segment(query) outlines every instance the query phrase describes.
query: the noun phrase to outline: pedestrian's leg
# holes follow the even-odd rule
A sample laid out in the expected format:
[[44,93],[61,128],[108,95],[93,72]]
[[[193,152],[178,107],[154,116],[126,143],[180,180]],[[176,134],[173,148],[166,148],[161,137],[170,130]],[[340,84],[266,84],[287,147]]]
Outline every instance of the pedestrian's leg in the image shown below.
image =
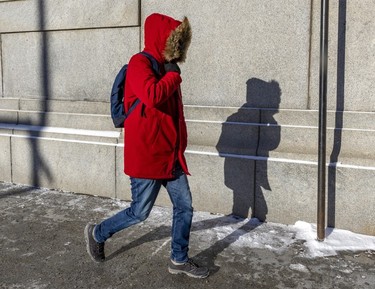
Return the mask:
[[187,262],[188,258],[189,240],[191,226],[193,213],[192,198],[187,178],[187,176],[181,171],[175,179],[167,182],[166,187],[167,190],[173,205],[172,239],[172,245],[171,260],[180,263]]
[[103,221],[95,227],[94,236],[97,242],[104,242],[115,233],[120,231],[130,226],[145,220],[149,215],[154,204],[161,186],[161,181],[155,180],[132,178],[130,178],[131,182],[132,200],[131,206],[128,208]]
[[188,183],[187,177],[181,170],[177,175],[176,179],[167,182],[166,187],[171,199],[173,206],[172,238],[172,246],[171,259],[168,270],[171,274],[185,274],[191,277],[198,278],[206,278],[209,274],[209,269],[205,267],[200,267],[188,257],[189,239],[193,213],[191,192]]

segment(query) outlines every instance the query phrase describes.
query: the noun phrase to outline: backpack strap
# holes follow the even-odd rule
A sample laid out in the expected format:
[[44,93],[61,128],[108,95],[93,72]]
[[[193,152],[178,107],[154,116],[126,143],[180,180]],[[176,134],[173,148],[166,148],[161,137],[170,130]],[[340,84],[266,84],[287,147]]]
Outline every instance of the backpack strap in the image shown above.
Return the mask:
[[160,70],[159,64],[155,58],[150,54],[144,51],[143,51],[138,54],[141,54],[145,56],[149,59],[152,64],[152,68],[155,73],[160,76],[161,75]]
[[[152,68],[156,75],[157,74],[159,76],[161,75],[160,70],[159,64],[155,58],[153,56],[146,52],[143,51],[139,53],[139,54],[143,55],[149,59],[152,65]],[[138,104],[139,104],[140,100],[138,97],[136,100],[131,106],[126,114],[126,117],[133,111]],[[141,112],[142,116],[144,112],[144,107],[142,107],[142,114]]]

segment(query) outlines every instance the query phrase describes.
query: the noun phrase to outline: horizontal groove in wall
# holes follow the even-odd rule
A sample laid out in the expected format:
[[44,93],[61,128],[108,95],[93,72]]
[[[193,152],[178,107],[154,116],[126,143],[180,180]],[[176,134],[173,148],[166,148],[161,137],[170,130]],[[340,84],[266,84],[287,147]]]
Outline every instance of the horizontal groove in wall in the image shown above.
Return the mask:
[[58,29],[40,30],[32,30],[16,31],[0,32],[0,34],[6,35],[9,34],[15,34],[30,33],[59,32],[73,31],[90,30],[100,30],[115,29],[134,28],[140,28],[140,26],[138,25],[131,25],[127,26],[115,26],[101,27],[97,27],[77,28]]
[[[256,123],[238,122],[222,121],[202,120],[194,120],[186,119],[186,122],[197,123],[202,123],[223,124],[228,124],[248,126],[270,127],[281,127],[296,128],[317,129],[318,129],[318,126],[312,126],[294,125],[282,124],[262,123]],[[375,132],[375,130],[373,129],[342,128],[328,127],[326,128],[329,130],[337,130],[356,131],[360,131]]]
[[69,128],[59,127],[38,126],[28,125],[26,125],[4,124],[0,123],[0,128],[4,129],[8,129],[26,131],[47,132],[65,134],[81,135],[94,136],[106,137],[117,138],[121,135],[119,131],[113,131],[93,130],[89,130]]
[[[318,162],[309,161],[293,159],[280,158],[255,156],[243,155],[230,154],[220,153],[204,152],[189,150],[187,150],[186,153],[191,154],[208,155],[213,156],[245,159],[257,161],[264,161],[277,162],[308,165],[313,165],[317,166]],[[328,163],[327,161],[326,165],[327,167],[348,168],[354,169],[373,170],[375,171],[375,167],[371,166],[362,166],[346,164],[343,164],[339,162],[332,162]]]
[[[267,157],[248,155],[232,154],[222,153],[216,152],[198,151],[186,149],[186,154],[211,156],[225,158],[236,158],[257,161],[269,162],[286,163],[300,165],[310,165],[317,166],[319,162],[315,161],[311,161],[296,159],[291,159],[280,157]],[[28,139],[36,139],[49,141],[53,141],[75,143],[85,144],[92,145],[100,145],[118,147],[124,147],[124,143],[109,143],[90,141],[86,141],[58,138],[42,137],[26,135],[17,135],[4,133],[0,133],[0,136],[15,138]],[[366,170],[375,171],[375,166],[370,166],[358,165],[346,164],[339,162],[327,162],[326,165],[328,167],[341,168],[362,170]]]
[[[184,107],[191,108],[202,108],[213,109],[211,108],[220,109],[243,109],[252,110],[267,111],[288,112],[288,111],[292,112],[296,111],[301,112],[309,112],[318,113],[319,111],[320,110],[312,109],[308,109],[286,108],[281,108],[277,109],[267,108],[242,107],[234,106],[219,106],[199,105],[185,104]],[[350,110],[340,111],[332,110],[328,109],[327,112],[330,113],[342,113],[346,114],[350,113],[359,114],[371,114],[375,115],[375,112],[369,111],[358,111]]]
[[86,141],[71,139],[56,138],[44,137],[35,136],[25,135],[5,134],[7,133],[1,134],[0,132],[0,136],[4,136],[8,137],[24,139],[34,139],[39,140],[54,141],[63,142],[74,143],[87,144],[96,145],[111,146],[115,147],[119,145],[116,143],[110,143],[91,141]]

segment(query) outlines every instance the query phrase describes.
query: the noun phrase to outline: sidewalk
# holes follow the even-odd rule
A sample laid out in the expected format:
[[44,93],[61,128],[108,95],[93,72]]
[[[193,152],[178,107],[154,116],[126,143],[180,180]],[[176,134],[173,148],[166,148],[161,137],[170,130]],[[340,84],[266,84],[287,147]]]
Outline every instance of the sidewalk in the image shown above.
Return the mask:
[[167,270],[170,242],[171,209],[155,207],[148,220],[141,224],[132,227],[117,234],[106,243],[107,262],[97,264],[91,261],[86,252],[83,230],[88,221],[98,221],[129,205],[125,202],[44,189],[38,189],[6,183],[0,183],[0,244],[1,248],[0,265],[0,288],[148,288],[213,288],[217,289],[238,288],[320,288],[375,288],[375,252],[370,250],[358,252],[344,251],[335,256],[313,258],[309,257],[304,241],[296,238],[296,232],[290,226],[268,223],[261,224],[255,220],[244,220],[231,217],[198,212],[194,216],[191,238],[190,255],[197,263],[210,267],[211,274],[207,279],[199,280],[180,275],[170,275]]

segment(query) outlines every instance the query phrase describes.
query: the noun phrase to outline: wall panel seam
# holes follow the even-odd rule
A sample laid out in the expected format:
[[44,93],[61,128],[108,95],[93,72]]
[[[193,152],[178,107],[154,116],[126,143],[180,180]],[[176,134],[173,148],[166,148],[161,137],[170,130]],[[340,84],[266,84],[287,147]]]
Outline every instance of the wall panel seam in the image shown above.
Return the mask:
[[[258,162],[256,159],[254,162],[253,182],[253,204],[251,204],[252,210],[252,217],[255,216],[257,208],[256,207],[256,203],[257,194],[256,196],[257,188],[257,168]],[[258,132],[257,143],[257,145],[255,153],[255,156],[258,157],[259,150],[260,144],[261,128],[259,125],[257,128]],[[263,111],[259,110],[259,118],[258,123],[260,124],[262,121],[262,112]]]
[[310,19],[309,38],[308,58],[308,65],[307,84],[307,107],[306,107],[309,111],[311,108],[311,95],[310,91],[311,87],[311,79],[312,55],[312,51],[313,31],[313,12],[314,0],[311,0],[310,5]]
[[5,97],[4,92],[4,79],[3,81],[4,77],[3,72],[4,72],[3,67],[3,63],[2,46],[2,35],[0,32],[0,66],[1,72],[0,70],[1,80],[1,89],[2,87],[0,94],[1,92],[1,97]]
[[138,28],[141,26],[139,25],[130,25],[128,26],[116,26],[96,27],[76,28],[71,28],[51,29],[41,29],[29,30],[11,31],[7,31],[1,32],[0,36],[1,35],[3,34],[6,35],[13,34],[32,33],[51,32],[68,31],[97,30],[117,29],[132,28]]
[[[9,139],[9,152],[10,168],[10,181],[13,183],[14,182],[13,177],[13,165],[12,148],[12,136],[10,136]],[[13,135],[13,131],[12,129],[12,133]]]

